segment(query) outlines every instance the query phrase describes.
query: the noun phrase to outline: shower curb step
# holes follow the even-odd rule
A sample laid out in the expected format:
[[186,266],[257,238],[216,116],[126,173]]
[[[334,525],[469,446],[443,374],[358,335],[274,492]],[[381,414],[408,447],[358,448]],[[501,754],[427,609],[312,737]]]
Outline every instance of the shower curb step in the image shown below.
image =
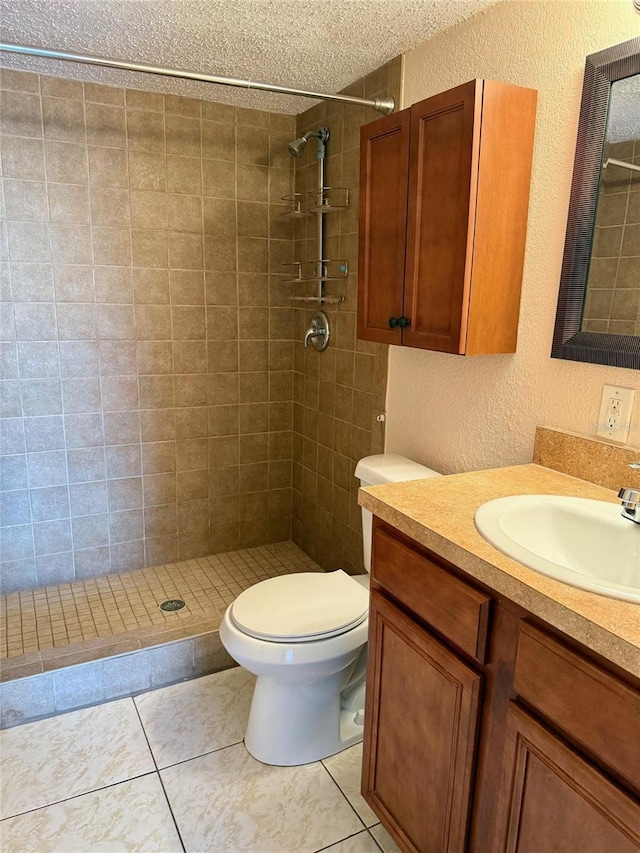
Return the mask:
[[[47,671],[4,680],[0,685],[0,730],[52,716],[56,714],[127,697],[236,666],[220,642],[219,631],[215,630],[202,634],[153,646],[120,652],[84,662],[72,664]],[[15,667],[16,671],[28,668],[26,664]]]

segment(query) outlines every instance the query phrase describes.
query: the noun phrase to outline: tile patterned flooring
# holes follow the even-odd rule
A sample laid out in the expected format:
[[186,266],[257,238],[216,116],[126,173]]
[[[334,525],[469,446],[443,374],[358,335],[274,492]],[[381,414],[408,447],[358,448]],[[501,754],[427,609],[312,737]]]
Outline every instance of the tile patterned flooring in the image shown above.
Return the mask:
[[253,676],[239,667],[187,682],[9,729],[0,733],[0,831],[3,853],[66,853],[116,849],[128,853],[206,853],[315,853],[319,850],[344,853],[397,853],[398,849],[358,792],[362,749],[358,745],[321,762],[292,768],[269,767],[250,757],[242,742],[253,686]]
[[[74,652],[73,662],[95,659],[102,647],[110,654],[116,653],[118,643],[135,641],[140,648],[188,637],[218,629],[221,617],[229,603],[244,589],[267,578],[293,572],[323,570],[292,542],[282,542],[188,561],[88,579],[66,584],[11,593],[0,598],[0,656],[4,677],[11,677],[11,669],[20,666],[20,676],[27,674],[24,665],[46,663],[45,669],[55,668]],[[163,600],[176,598],[184,600],[186,605],[181,611],[163,612],[158,607]]]

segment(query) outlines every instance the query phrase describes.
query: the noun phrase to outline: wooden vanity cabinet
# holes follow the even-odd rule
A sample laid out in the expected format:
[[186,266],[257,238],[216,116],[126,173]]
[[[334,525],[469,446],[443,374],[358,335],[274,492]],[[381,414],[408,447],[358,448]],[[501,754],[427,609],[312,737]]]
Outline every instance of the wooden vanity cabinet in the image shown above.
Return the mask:
[[540,850],[574,850],[583,853],[629,853],[640,850],[640,804],[636,795],[640,792],[640,693],[634,685],[608,671],[565,642],[525,619],[520,621],[512,681],[515,700],[508,701],[500,777],[496,793],[491,848],[511,853],[536,853]]
[[503,758],[502,782],[497,797],[498,807],[491,850],[507,853],[540,853],[544,851],[561,851],[569,853],[636,853],[640,848],[640,809],[637,799],[620,788],[552,731],[515,703],[509,703]]
[[639,682],[543,624],[526,611],[466,578],[463,573],[376,518],[372,550],[370,627],[362,785],[363,795],[403,851],[414,853],[548,853],[629,853],[640,850],[640,695]]
[[472,780],[479,713],[482,677],[429,632],[417,624],[375,590],[371,600],[369,651],[371,664],[367,689],[367,712],[372,722],[366,742],[364,762],[368,772],[364,781],[367,800],[409,851],[447,850],[464,852],[472,798]]
[[362,127],[361,134],[358,318],[358,337],[368,340],[467,355],[515,352],[526,229],[537,92],[533,90],[491,81],[474,80]]
[[363,771],[363,795],[399,842],[408,851],[465,851],[473,796],[473,779],[483,683],[482,671],[468,659],[485,660],[490,598],[452,575],[394,535],[392,530],[376,523],[373,546],[372,582]]

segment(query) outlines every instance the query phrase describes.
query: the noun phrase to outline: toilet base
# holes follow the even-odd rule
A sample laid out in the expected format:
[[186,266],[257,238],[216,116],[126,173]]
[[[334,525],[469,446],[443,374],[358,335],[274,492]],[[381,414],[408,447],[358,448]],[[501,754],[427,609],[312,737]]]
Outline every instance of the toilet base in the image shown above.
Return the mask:
[[344,703],[341,690],[345,680],[344,670],[321,682],[321,690],[314,684],[299,684],[293,692],[290,685],[279,684],[272,678],[257,677],[245,739],[245,746],[253,757],[265,764],[280,766],[294,766],[318,761],[362,741],[364,725],[355,721],[356,715],[364,706],[364,677],[360,676],[355,684],[352,679],[344,691]]

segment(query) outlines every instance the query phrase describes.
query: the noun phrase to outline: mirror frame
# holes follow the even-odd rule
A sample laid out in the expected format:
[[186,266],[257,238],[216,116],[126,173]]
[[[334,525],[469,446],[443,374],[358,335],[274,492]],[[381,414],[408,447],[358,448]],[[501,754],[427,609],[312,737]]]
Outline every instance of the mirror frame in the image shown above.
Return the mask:
[[563,261],[551,357],[621,367],[640,369],[640,336],[585,332],[580,329],[586,292],[609,101],[612,82],[640,73],[640,37],[587,56],[586,62]]

